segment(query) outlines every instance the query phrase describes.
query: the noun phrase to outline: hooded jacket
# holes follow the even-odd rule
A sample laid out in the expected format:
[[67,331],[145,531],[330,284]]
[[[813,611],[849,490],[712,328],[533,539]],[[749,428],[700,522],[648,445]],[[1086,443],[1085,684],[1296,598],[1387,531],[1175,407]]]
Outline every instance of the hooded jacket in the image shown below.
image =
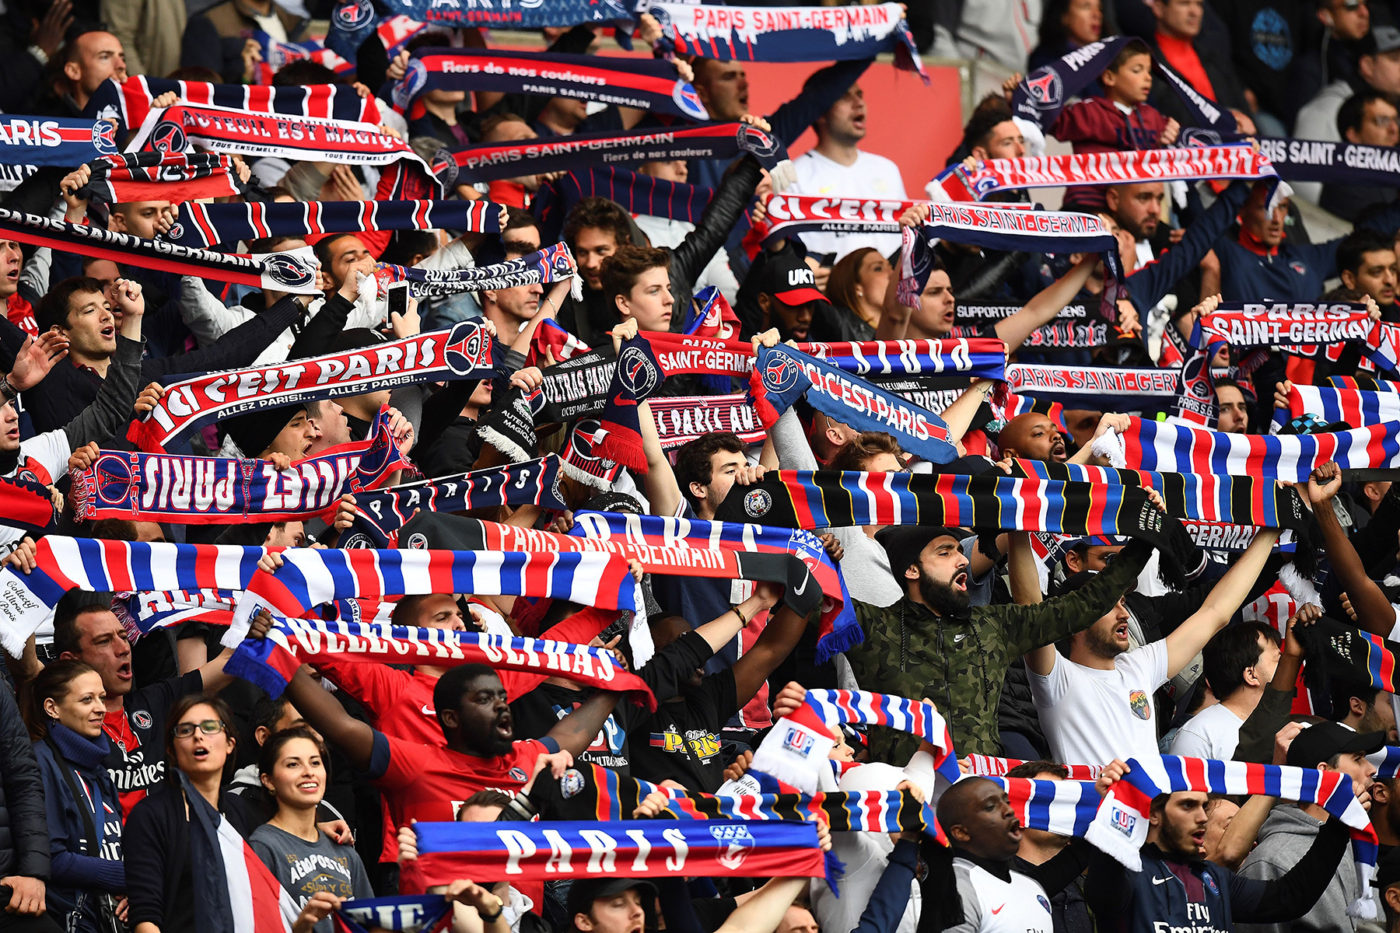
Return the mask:
[[[1274,808],[1259,830],[1257,845],[1242,864],[1239,872],[1242,877],[1267,881],[1283,877],[1309,850],[1318,838],[1323,824],[1294,805],[1282,805]],[[1356,872],[1347,859],[1331,873],[1326,887],[1308,912],[1291,924],[1250,924],[1241,926],[1242,933],[1283,933],[1287,931],[1350,931],[1356,928],[1347,914],[1347,907],[1359,894]]]

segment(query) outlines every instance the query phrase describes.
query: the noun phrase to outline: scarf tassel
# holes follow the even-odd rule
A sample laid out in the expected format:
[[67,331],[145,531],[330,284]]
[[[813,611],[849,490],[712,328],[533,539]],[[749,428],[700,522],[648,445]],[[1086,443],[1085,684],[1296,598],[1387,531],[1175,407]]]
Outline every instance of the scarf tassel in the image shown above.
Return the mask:
[[781,416],[768,397],[759,369],[756,365],[749,375],[749,396],[754,410],[765,430],[770,430]]

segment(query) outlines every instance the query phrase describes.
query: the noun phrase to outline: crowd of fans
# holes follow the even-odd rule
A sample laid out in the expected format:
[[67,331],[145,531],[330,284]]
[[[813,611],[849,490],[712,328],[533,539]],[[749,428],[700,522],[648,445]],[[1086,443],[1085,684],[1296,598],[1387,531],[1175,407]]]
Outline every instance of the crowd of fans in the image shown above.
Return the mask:
[[[591,641],[635,669],[659,702],[654,713],[561,676],[529,686],[486,665],[305,665],[277,698],[227,672],[226,621],[190,614],[142,632],[125,593],[68,591],[0,687],[0,929],[67,933],[263,930],[242,917],[209,913],[200,819],[215,810],[261,860],[291,902],[283,928],[330,933],[343,902],[418,893],[414,823],[527,819],[545,784],[567,788],[588,765],[663,786],[625,817],[661,818],[668,789],[732,793],[808,690],[848,688],[936,704],[952,749],[878,726],[834,726],[821,791],[901,791],[931,806],[925,832],[822,832],[821,845],[840,859],[839,897],[824,877],[602,877],[512,883],[503,870],[446,888],[454,931],[725,932],[1400,930],[1400,776],[1382,767],[1396,746],[1398,700],[1304,636],[1320,619],[1375,635],[1377,646],[1397,628],[1400,495],[1386,478],[1344,476],[1331,462],[1297,485],[1311,535],[1281,549],[1278,529],[1257,528],[1244,549],[1212,550],[1186,587],[1168,587],[1142,540],[916,524],[812,529],[840,571],[863,637],[819,664],[817,613],[800,614],[777,583],[644,572],[634,565],[656,654],[635,665],[626,626],[606,618]],[[905,202],[900,166],[863,146],[870,119],[860,77],[875,60],[786,66],[812,69],[795,98],[769,115],[751,109],[744,63],[703,57],[678,62],[713,121],[748,122],[791,146],[810,128],[815,141],[787,178],[754,158],[642,163],[639,173],[714,191],[699,218],[635,214],[606,197],[585,197],[565,217],[539,211],[569,172],[450,185],[448,199],[483,199],[508,207],[500,234],[421,229],[272,238],[225,246],[230,252],[314,247],[319,296],[295,296],[7,238],[0,229],[0,475],[51,488],[54,535],[265,548],[271,574],[294,549],[343,545],[355,518],[354,490],[323,519],[260,522],[256,514],[175,525],[139,517],[77,521],[69,477],[90,473],[104,450],[130,450],[126,430],[186,375],[264,365],[370,346],[480,318],[508,354],[496,380],[416,384],[227,417],[170,452],[271,461],[278,469],[369,435],[386,407],[390,434],[424,478],[558,453],[568,431],[538,423],[537,449],[509,458],[477,427],[540,387],[561,345],[541,350],[546,321],[591,348],[680,329],[701,288],[714,286],[754,350],[787,342],[997,338],[1012,359],[1065,368],[1166,366],[1220,302],[1361,304],[1396,325],[1400,210],[1396,186],[1297,183],[1292,197],[1313,202],[1354,228],[1338,240],[1311,237],[1297,204],[1260,182],[1086,184],[1066,189],[1065,209],[1097,215],[1115,233],[1125,289],[1098,340],[1048,348],[1031,339],[1068,307],[1098,308],[1109,278],[1099,255],[1050,255],[943,240],[910,303],[900,302],[902,228],[919,228],[927,202],[900,210],[900,228],[760,241],[750,231],[775,188],[790,193]],[[1381,0],[960,0],[910,5],[909,24],[925,52],[989,60],[1022,74],[1112,35],[1137,36],[1044,132],[1079,154],[1173,147],[1190,114],[1152,72],[1154,57],[1231,112],[1243,139],[1317,140],[1393,148],[1400,141],[1400,9]],[[1012,462],[1108,465],[1096,441],[1158,414],[1136,402],[1098,409],[1040,405],[999,418],[996,385],[964,379],[941,413],[962,456],[946,465],[799,402],[764,434],[699,436],[663,450],[648,402],[638,410],[646,470],[622,470],[601,489],[567,476],[561,487],[571,512],[507,506],[468,514],[520,527],[567,532],[577,510],[710,519],[776,470],[880,474],[1012,472]],[[89,117],[88,103],[109,82],[143,76],[235,85],[263,81],[264,54],[335,13],[325,0],[23,0],[3,4],[0,110],[37,117]],[[1129,773],[1128,762],[1164,754],[1344,773],[1381,843],[1374,893],[1379,917],[1356,920],[1348,911],[1364,895],[1348,858],[1348,833],[1317,801],[1192,790],[1153,799],[1137,871],[1096,851],[1086,840],[1023,826],[1004,784],[979,775],[971,756],[1005,760],[999,776],[1062,782],[1091,767],[1101,795]],[[525,94],[428,90],[406,117],[389,105],[418,49],[496,44],[488,30],[428,27],[392,54],[361,48],[356,71],[309,61],[281,65],[274,87],[350,83],[381,100],[392,133],[428,152],[654,124],[642,109]],[[1227,347],[1213,361],[1214,431],[1267,434],[1275,408],[1287,409],[1294,380],[1383,375],[1353,346],[1302,369],[1278,346],[1253,355]],[[151,239],[170,234],[179,202],[88,200],[91,168],[43,166],[9,175],[2,206]],[[392,313],[372,282],[378,262],[447,271],[526,257],[562,238],[578,265],[580,298],[567,280],[411,300]],[[534,637],[581,607],[557,605],[548,614],[512,596],[472,593],[391,593],[393,626]],[[370,201],[381,175],[373,167],[251,154],[237,161],[258,201]],[[979,101],[948,164],[1029,158],[1044,143],[1012,112],[1013,81]],[[36,534],[0,526],[6,575],[41,572]],[[544,30],[553,53],[594,52],[614,39],[593,25]],[[1280,582],[1308,552],[1312,597]],[[1300,668],[1328,669],[1322,702],[1301,688]],[[671,377],[661,396],[707,394],[697,376]],[[1319,411],[1284,431],[1346,430]],[[965,777],[951,784],[934,764],[951,749]],[[960,318],[962,305],[1010,309],[998,318]],[[1000,193],[992,201],[1025,203],[1038,191]],[[261,640],[275,620],[263,614],[249,638]],[[644,16],[639,35],[651,40],[661,26]]]

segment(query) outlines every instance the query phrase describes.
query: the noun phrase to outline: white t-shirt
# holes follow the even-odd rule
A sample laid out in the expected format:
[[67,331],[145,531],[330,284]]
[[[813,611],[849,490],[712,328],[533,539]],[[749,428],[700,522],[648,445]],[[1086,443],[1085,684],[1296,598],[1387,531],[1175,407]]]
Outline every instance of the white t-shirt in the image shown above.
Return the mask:
[[[848,167],[840,164],[812,149],[793,161],[797,181],[788,192],[795,194],[892,199],[904,199],[906,194],[899,168],[893,161],[876,154],[860,151],[855,162]],[[887,257],[902,246],[900,234],[838,234],[818,232],[802,234],[800,238],[809,251],[816,254],[836,253],[834,262],[853,250],[867,246],[874,247]]]
[[1152,694],[1167,681],[1167,650],[1163,639],[1117,656],[1112,670],[1093,669],[1072,662],[1057,653],[1051,673],[1045,677],[1028,670],[1033,697],[1054,759],[1065,764],[1104,764],[1116,758],[1150,757],[1158,754]]
[[1239,732],[1244,722],[1223,704],[1216,703],[1200,711],[1183,724],[1174,738],[1170,747],[1170,755],[1222,760],[1230,760],[1238,743]]
[[964,914],[963,923],[954,929],[971,929],[981,933],[1052,933],[1054,926],[1050,902],[1045,890],[1033,879],[1014,870],[1010,872],[1010,882],[1004,881],[968,859],[955,858],[953,863]]
[[[67,474],[67,464],[72,452],[66,432],[60,428],[20,441],[17,467],[4,478],[22,480],[48,486],[56,483]],[[8,554],[26,533],[20,528],[0,526],[0,555]]]

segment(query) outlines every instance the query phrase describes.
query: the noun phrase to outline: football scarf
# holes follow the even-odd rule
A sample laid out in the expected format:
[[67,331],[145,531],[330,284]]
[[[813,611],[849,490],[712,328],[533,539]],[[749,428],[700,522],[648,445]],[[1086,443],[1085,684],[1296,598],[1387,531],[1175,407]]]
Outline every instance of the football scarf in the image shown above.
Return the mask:
[[538,94],[542,96],[573,98],[638,109],[694,121],[709,121],[709,116],[692,85],[678,77],[675,65],[665,60],[606,58],[593,55],[511,51],[502,49],[430,48],[416,49],[404,77],[392,89],[396,109],[408,111],[410,119],[418,115],[410,105],[423,92],[435,90]]
[[170,385],[156,406],[128,429],[127,437],[143,451],[158,452],[187,433],[225,416],[347,395],[355,395],[408,384],[449,379],[485,379],[494,377],[494,342],[478,323],[461,321],[448,330],[434,331],[392,342],[300,360],[198,376]]
[[[1026,75],[1015,88],[1011,103],[1013,114],[1047,131],[1065,105],[1072,99],[1083,96],[1082,91],[1100,77],[1130,37],[1120,35],[1084,45]],[[1176,93],[1192,116],[1191,124],[1205,129],[1182,139],[1183,145],[1193,138],[1201,144],[1219,144],[1222,136],[1231,136],[1238,131],[1234,119],[1229,111],[1201,95],[1159,58],[1154,56],[1154,70]]]
[[574,168],[542,187],[530,206],[541,225],[542,236],[552,239],[560,235],[565,217],[575,204],[587,197],[605,197],[622,205],[629,213],[663,217],[698,224],[713,195],[713,190],[638,173],[624,168],[588,166]]
[[161,238],[185,246],[204,248],[263,238],[377,231],[441,229],[475,233],[500,233],[505,208],[484,200],[467,201],[413,200],[393,201],[373,200],[365,201],[260,202],[211,204],[188,201],[178,206],[175,222]]
[[[1114,339],[1114,334],[1109,331],[1109,324],[1102,322],[1056,321],[1033,330],[1022,344],[1022,348],[1037,350],[1091,350],[1103,347]],[[975,338],[981,331],[980,327],[965,326],[955,326],[951,332],[954,337]]]
[[1128,759],[1129,772],[1109,789],[1085,837],[1098,848],[1135,872],[1141,868],[1140,849],[1147,837],[1151,801],[1160,794],[1184,791],[1193,791],[1232,795],[1264,795],[1318,805],[1350,828],[1361,896],[1348,907],[1348,916],[1374,919],[1376,909],[1371,887],[1379,842],[1365,810],[1356,798],[1350,777],[1341,771],[1166,756],[1156,759]]
[[435,513],[452,513],[505,506],[538,505],[547,510],[562,511],[567,508],[559,489],[559,458],[552,454],[543,458],[411,483],[375,491],[357,491],[355,497],[356,516],[354,524],[344,533],[337,546],[341,548],[394,548],[399,546],[399,530],[420,510]]
[[189,829],[188,859],[191,873],[202,880],[193,895],[194,915],[199,928],[214,933],[288,933],[299,912],[290,896],[230,822],[201,795],[182,771],[172,768],[188,809]]
[[175,92],[181,102],[188,105],[224,108],[293,117],[308,117],[378,124],[381,118],[377,100],[372,96],[362,97],[350,85],[298,85],[282,87],[206,83],[131,75],[123,84],[111,78],[97,88],[84,111],[84,116],[116,120],[116,136],[122,136],[145,122],[154,99],[167,92]]
[[1388,422],[1335,433],[1267,436],[1220,433],[1183,425],[1132,418],[1130,426],[1122,435],[1105,435],[1099,439],[1105,448],[1116,447],[1110,458],[1115,466],[1152,472],[1169,472],[1263,477],[1291,482],[1306,482],[1313,469],[1329,460],[1335,460],[1344,471],[1400,469],[1400,422]]
[[1365,186],[1392,187],[1400,170],[1400,156],[1393,147],[1376,146],[1339,141],[1335,142],[1271,138],[1258,138],[1260,152],[1271,161],[1280,176],[1287,180]]
[[986,779],[994,781],[1003,787],[1022,827],[1054,833],[1061,836],[1084,837],[1096,816],[1101,801],[1094,780],[1042,780],[983,775]]
[[1260,527],[1301,529],[1310,525],[1311,515],[1295,488],[1278,486],[1274,480],[1248,475],[1149,472],[1025,459],[1012,460],[1012,475],[1030,477],[1042,480],[1113,484],[1154,488],[1161,496],[1169,514],[1185,520]]
[[90,163],[91,177],[89,183],[77,192],[80,197],[95,198],[108,204],[145,200],[166,200],[174,202],[242,194],[242,187],[235,177],[231,157],[211,153],[155,152],[134,152],[103,156]]
[[333,915],[336,923],[336,933],[368,933],[372,930],[385,930],[394,933],[436,933],[448,924],[452,917],[452,903],[442,894],[423,894],[349,899],[342,902]]
[[1013,478],[996,472],[979,475],[846,472],[834,471],[771,471],[756,483],[735,489],[717,509],[717,521],[754,522],[792,528],[814,528],[914,524],[982,529],[1037,531],[1074,535],[1121,535],[1143,539],[1159,549],[1168,580],[1179,580],[1196,568],[1176,566],[1196,550],[1178,520],[1153,508],[1144,491],[1135,487]]
[[597,420],[585,419],[577,422],[570,433],[561,460],[561,468],[567,477],[576,482],[605,491],[610,489],[622,469],[617,463],[595,454],[596,447],[605,439],[606,433]]
[[565,878],[626,877],[824,877],[825,871],[815,824],[777,821],[757,822],[623,820],[614,822],[415,823],[419,856],[416,865],[427,885],[447,884],[456,879],[467,877],[483,880],[539,881]]
[[788,238],[805,233],[826,232],[847,234],[895,233],[899,231],[898,218],[909,208],[924,202],[908,200],[770,193],[764,199],[765,217],[754,229],[763,242]]
[[[968,774],[977,776],[998,777],[1005,777],[1011,769],[1027,762],[1020,760],[973,754],[969,754],[965,759],[969,766]],[[1103,770],[1103,765],[1065,765],[1069,770],[1069,780],[1095,782]]]
[[656,709],[656,699],[643,679],[625,669],[608,649],[564,642],[483,633],[341,621],[277,618],[265,639],[244,639],[226,663],[225,672],[250,682],[277,698],[302,665],[420,663],[451,667],[478,663],[499,670],[561,677],[591,688],[627,693],[630,700],[652,712]]
[[729,160],[750,152],[770,170],[783,158],[781,142],[768,132],[746,123],[707,123],[679,128],[649,128],[620,133],[609,131],[576,134],[566,137],[484,143],[455,150],[453,156],[459,168],[459,181],[468,183],[489,181],[525,175],[566,171],[600,162],[607,165],[624,165],[656,160],[695,159]]
[[47,488],[39,483],[12,478],[0,477],[0,525],[21,529],[34,538],[39,538],[55,519],[54,507]]
[[1392,421],[1400,421],[1400,394],[1388,391],[1371,391],[1348,388],[1333,388],[1308,385],[1290,384],[1288,410],[1275,410],[1271,433],[1278,433],[1278,429],[1293,419],[1308,415],[1316,416],[1324,424],[1344,423],[1356,426],[1370,426]]
[[115,129],[111,123],[78,118],[12,115],[0,116],[0,165],[47,166],[73,168],[116,151]]
[[1223,179],[1266,180],[1277,186],[1278,175],[1268,159],[1245,143],[1231,145],[1065,154],[1016,159],[979,160],[971,169],[959,162],[935,176],[929,187],[936,200],[979,201],[999,191],[1046,187],[1116,184],[1181,180],[1189,182],[1209,178]]
[[288,42],[275,39],[262,30],[254,30],[251,37],[258,43],[262,58],[254,68],[254,83],[261,85],[272,85],[276,72],[286,65],[296,61],[309,60],[325,67],[347,80],[354,74],[355,65],[325,47],[323,42],[316,40],[297,42]]
[[130,592],[196,590],[206,587],[229,590],[243,590],[251,579],[264,552],[263,548],[203,545],[153,544],[46,535],[38,541],[35,558],[36,568],[27,574],[8,568],[0,568],[0,646],[17,658],[22,651],[25,639],[46,620],[61,597],[73,587],[92,592]]
[[342,164],[382,166],[402,160],[418,166],[426,176],[433,177],[433,171],[405,140],[383,133],[377,124],[301,116],[293,116],[181,103],[161,110],[150,110],[129,144],[129,149],[149,149],[170,153],[182,152],[191,146],[218,153],[280,158],[292,161],[328,161]]
[[595,454],[641,474],[648,472],[646,453],[641,435],[639,404],[659,390],[665,378],[648,341],[641,334],[621,342],[606,401],[599,420],[606,435],[595,447]]
[[152,270],[239,284],[293,294],[321,294],[316,287],[316,263],[310,249],[251,255],[219,253],[176,245],[160,240],[150,240],[93,226],[78,224],[0,208],[0,233],[20,242]]
[[577,301],[582,299],[582,288],[575,261],[566,244],[559,242],[525,256],[486,266],[475,266],[463,269],[428,269],[379,263],[374,276],[380,298],[384,298],[389,283],[408,281],[411,293],[418,297],[442,297],[463,292],[502,289],[521,285],[546,284],[573,277],[571,291]]
[[894,436],[902,449],[935,463],[949,462],[959,456],[945,424],[934,412],[922,409],[859,378],[783,345],[759,348],[751,386],[756,411],[767,428],[800,397],[805,396],[812,407],[858,430],[884,432]]
[[782,7],[729,6],[709,8],[698,5],[652,2],[646,8],[662,26],[663,38],[657,45],[667,51],[725,61],[782,62],[823,62],[872,58],[882,52],[893,50],[898,68],[915,71],[928,81],[899,3],[846,7]]
[[1388,639],[1323,616],[1298,633],[1306,649],[1325,662],[1307,666],[1305,680],[1316,701],[1330,696],[1330,682],[1333,675],[1341,676],[1346,682],[1372,685],[1375,689],[1395,693],[1400,692],[1400,679],[1397,675],[1396,660],[1400,645]]
[[747,396],[743,394],[726,394],[711,396],[671,397],[654,397],[648,401],[663,450],[674,450],[708,433],[717,432],[733,433],[746,444],[762,443],[766,439],[767,431],[760,422]]
[[285,619],[303,617],[315,607],[339,599],[447,593],[549,597],[607,609],[637,610],[637,588],[625,560],[610,553],[515,552],[511,553],[431,550],[371,550],[290,549],[283,551],[284,564],[273,573],[259,570],[248,584],[223,643],[233,647],[246,636],[248,620],[263,606]]
[[[689,573],[699,576],[708,576],[704,569],[677,568],[676,561],[705,564],[714,554],[678,556],[686,551],[731,552],[737,554],[781,556],[785,559],[766,568],[745,557],[735,560],[736,575],[743,579],[770,579],[789,585],[803,585],[792,577],[794,568],[786,558],[794,555],[806,566],[818,588],[821,614],[816,652],[817,664],[826,663],[834,653],[848,651],[865,638],[854,616],[852,602],[841,574],[817,538],[808,532],[782,530],[751,524],[737,524],[671,517],[584,511],[577,513],[569,536],[579,538],[582,548],[611,547],[614,543],[642,548],[636,553],[626,552],[629,557],[649,554],[661,573]],[[810,606],[804,595],[799,605]]]
[[269,461],[114,451],[101,451],[90,467],[73,475],[73,503],[78,522],[109,518],[181,524],[226,524],[331,518],[343,493],[374,489],[410,463],[388,431],[388,411],[380,410],[368,441],[341,445],[293,463],[286,471],[278,472]]
[[961,775],[950,732],[945,721],[933,703],[927,700],[914,700],[864,691],[816,689],[808,691],[804,702],[826,725],[877,725],[909,733],[932,745],[939,752],[934,757],[935,771],[951,783],[960,779]]

